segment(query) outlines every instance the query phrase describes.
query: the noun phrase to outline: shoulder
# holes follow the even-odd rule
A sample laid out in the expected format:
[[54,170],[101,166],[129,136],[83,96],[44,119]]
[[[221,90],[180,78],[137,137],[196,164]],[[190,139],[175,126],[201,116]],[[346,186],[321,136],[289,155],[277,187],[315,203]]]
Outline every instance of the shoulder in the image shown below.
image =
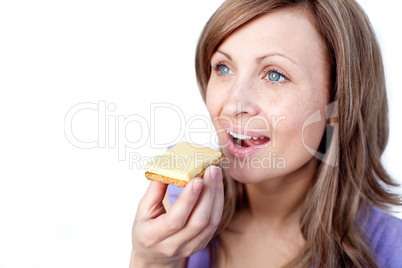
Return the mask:
[[372,206],[369,211],[369,214],[363,226],[372,249],[375,253],[378,259],[379,267],[400,267],[402,260],[402,220],[376,207]]

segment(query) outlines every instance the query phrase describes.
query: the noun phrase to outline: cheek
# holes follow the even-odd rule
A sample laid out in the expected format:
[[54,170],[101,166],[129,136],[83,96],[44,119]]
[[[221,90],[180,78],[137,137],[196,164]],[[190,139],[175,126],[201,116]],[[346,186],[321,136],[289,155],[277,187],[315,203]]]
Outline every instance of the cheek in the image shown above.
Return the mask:
[[218,120],[215,119],[219,116],[220,106],[217,104],[219,103],[213,91],[207,89],[206,96],[206,106],[210,116],[215,129],[218,129],[219,126],[217,124]]
[[320,120],[320,121],[312,123],[313,124],[305,124],[302,129],[302,134],[303,134],[302,138],[303,146],[305,149],[310,148],[314,150],[315,151],[317,151],[323,136],[325,130],[326,124],[325,120]]
[[212,117],[211,111],[213,111],[215,106],[214,103],[214,98],[210,95],[212,94],[210,90],[209,92],[207,89],[206,96],[206,106],[208,110],[208,111]]
[[222,94],[219,94],[216,90],[210,89],[207,88],[206,97],[206,106],[208,111],[214,127],[219,140],[219,143],[222,148],[226,147],[225,146],[226,138],[226,132],[222,130],[222,128],[220,124],[220,120],[224,120],[221,116],[221,112],[223,108],[223,106],[224,100]]
[[208,86],[206,93],[206,103],[207,109],[211,117],[212,118],[213,118],[219,115],[219,112],[222,108],[222,102],[220,98],[222,98],[223,97],[218,94],[217,94],[216,90],[211,89],[210,90]]
[[310,97],[310,101],[306,102],[304,110],[306,111],[303,116],[302,128],[304,147],[308,147],[316,151],[319,146],[323,136],[327,123],[326,114],[325,109],[329,102],[329,89],[325,87],[324,83],[316,83],[321,86],[312,91],[316,93]]
[[285,115],[282,119],[277,122],[276,131],[277,131],[276,135],[278,138],[278,145],[294,150],[307,152],[306,146],[315,150],[316,150],[320,143],[325,129],[326,123],[324,109],[325,105],[325,101],[315,101],[310,98],[305,99],[305,102],[302,97],[296,98],[281,107],[281,111],[277,112]]

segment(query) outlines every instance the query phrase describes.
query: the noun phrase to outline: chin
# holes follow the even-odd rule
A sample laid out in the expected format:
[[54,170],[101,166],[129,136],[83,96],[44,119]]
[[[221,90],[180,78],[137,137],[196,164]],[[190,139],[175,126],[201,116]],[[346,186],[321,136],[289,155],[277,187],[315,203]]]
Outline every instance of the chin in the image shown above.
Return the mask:
[[255,155],[248,157],[241,157],[241,158],[234,156],[229,153],[225,152],[225,154],[227,157],[227,162],[225,166],[227,173],[234,179],[242,183],[251,184],[260,182],[282,176],[287,173],[287,169],[285,159],[282,157],[278,157],[276,153],[269,151],[267,147],[266,149],[262,151]]

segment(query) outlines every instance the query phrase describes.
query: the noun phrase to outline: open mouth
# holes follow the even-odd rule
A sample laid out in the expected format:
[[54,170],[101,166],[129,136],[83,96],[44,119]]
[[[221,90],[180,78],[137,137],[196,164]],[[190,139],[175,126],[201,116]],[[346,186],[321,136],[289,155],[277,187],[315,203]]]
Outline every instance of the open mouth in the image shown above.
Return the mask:
[[263,145],[269,142],[270,138],[266,136],[250,136],[233,132],[228,130],[226,130],[235,146],[239,148],[245,148]]

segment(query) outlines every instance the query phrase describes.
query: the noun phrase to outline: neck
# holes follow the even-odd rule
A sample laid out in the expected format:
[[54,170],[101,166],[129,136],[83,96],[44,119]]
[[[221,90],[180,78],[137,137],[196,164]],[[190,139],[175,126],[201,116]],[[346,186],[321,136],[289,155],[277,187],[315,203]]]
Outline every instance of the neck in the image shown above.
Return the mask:
[[264,222],[264,225],[268,225],[272,228],[281,228],[290,225],[299,224],[301,217],[301,208],[313,180],[318,163],[314,158],[301,168],[286,176],[268,180],[257,184],[246,184],[245,188],[248,198],[250,217],[255,220]]

